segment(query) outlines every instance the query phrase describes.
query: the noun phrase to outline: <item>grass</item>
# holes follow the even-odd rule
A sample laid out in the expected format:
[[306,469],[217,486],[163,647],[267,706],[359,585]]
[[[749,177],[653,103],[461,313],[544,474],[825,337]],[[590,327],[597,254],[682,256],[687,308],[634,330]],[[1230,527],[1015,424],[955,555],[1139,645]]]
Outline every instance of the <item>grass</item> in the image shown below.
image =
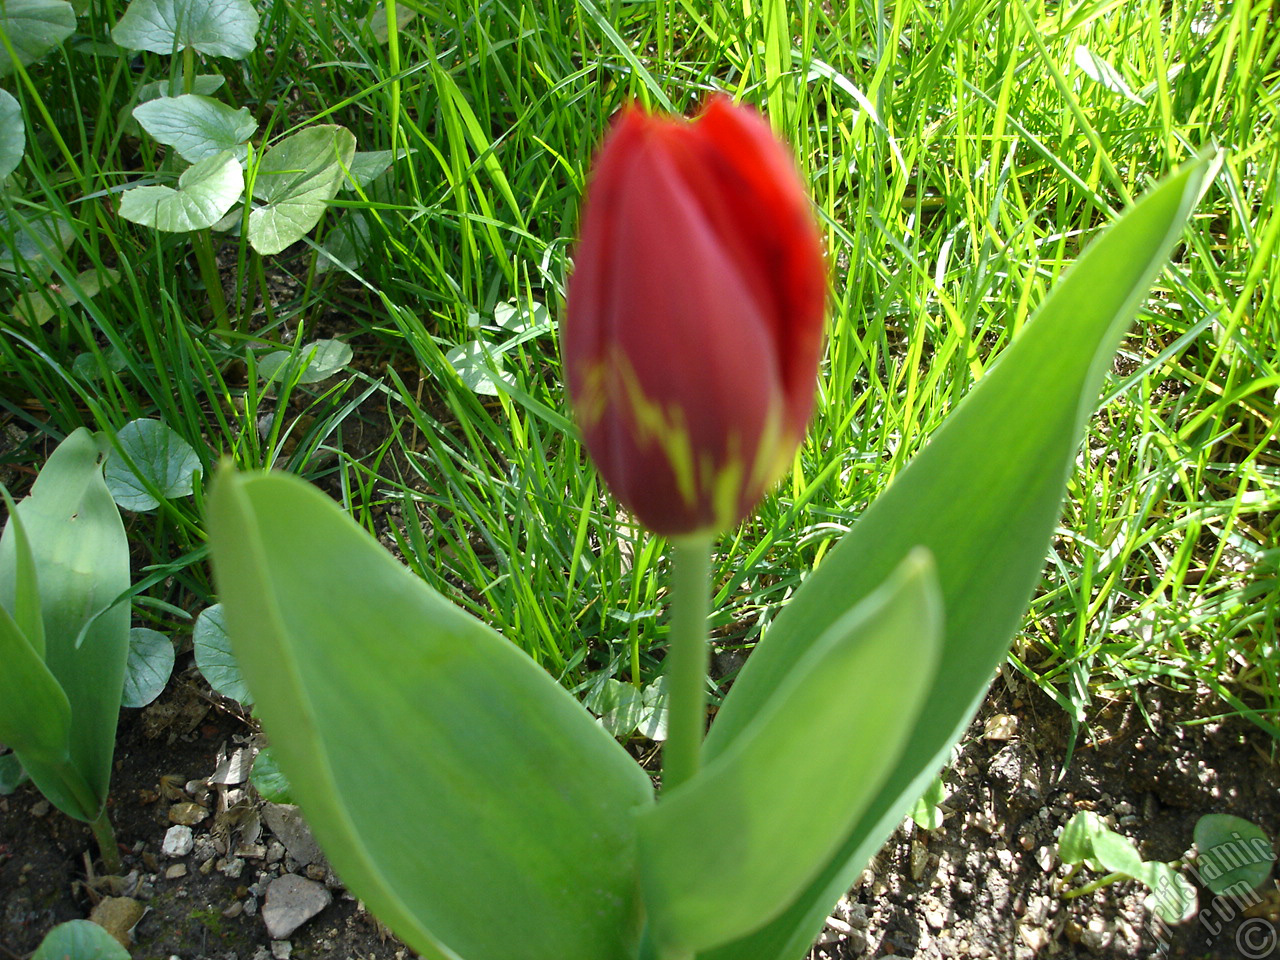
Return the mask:
[[[794,146],[818,202],[833,267],[831,331],[815,421],[792,473],[753,519],[721,541],[715,560],[714,636],[724,649],[748,647],[794,588],[991,365],[1089,238],[1132,197],[1210,140],[1228,149],[1224,165],[1124,349],[1087,437],[1047,568],[1010,662],[1084,725],[1096,699],[1131,696],[1148,683],[1209,692],[1221,715],[1237,714],[1280,736],[1280,451],[1276,431],[1280,329],[1274,267],[1280,224],[1280,36],[1270,4],[961,1],[834,5],[612,0],[395,3],[410,19],[379,41],[361,4],[266,2],[257,49],[243,62],[202,58],[196,72],[225,76],[224,101],[251,109],[267,139],[316,122],[346,124],[362,149],[404,151],[383,178],[340,195],[308,241],[264,259],[237,236],[214,234],[232,329],[215,330],[192,241],[129,224],[113,212],[127,182],[173,170],[171,159],[122,124],[139,84],[181,76],[181,57],[124,53],[106,43],[124,4],[98,0],[66,43],[4,84],[26,119],[27,153],[0,200],[8,268],[0,281],[0,419],[4,481],[21,493],[54,442],[81,424],[112,433],[136,417],[159,417],[196,447],[207,474],[223,456],[246,468],[282,467],[321,482],[420,575],[509,636],[569,688],[586,695],[610,678],[651,681],[664,651],[667,548],[621,516],[584,458],[568,420],[555,336],[584,171],[610,115],[628,99],[689,112],[714,87],[758,105]],[[194,610],[210,602],[200,492],[129,519],[147,599]],[[263,353],[324,335],[350,341],[357,359],[336,381],[265,385],[255,370]],[[510,381],[494,394],[475,392],[451,350],[498,358]],[[319,271],[318,247],[346,229],[366,237],[367,257],[352,267]],[[177,633],[190,627],[152,602],[145,616]]]

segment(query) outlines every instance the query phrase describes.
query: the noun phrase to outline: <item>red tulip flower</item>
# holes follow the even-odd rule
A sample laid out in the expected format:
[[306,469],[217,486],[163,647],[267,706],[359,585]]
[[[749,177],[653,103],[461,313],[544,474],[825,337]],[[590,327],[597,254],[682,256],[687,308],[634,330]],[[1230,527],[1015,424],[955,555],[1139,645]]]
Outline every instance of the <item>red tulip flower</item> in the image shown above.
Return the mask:
[[789,152],[756,112],[715,95],[695,120],[652,115],[632,106],[623,110],[597,154],[583,207],[581,235],[568,288],[563,347],[569,387],[588,451],[619,500],[653,531],[670,536],[719,532],[741,521],[786,469],[804,435],[812,407],[822,340],[826,282],[821,241],[805,189]]

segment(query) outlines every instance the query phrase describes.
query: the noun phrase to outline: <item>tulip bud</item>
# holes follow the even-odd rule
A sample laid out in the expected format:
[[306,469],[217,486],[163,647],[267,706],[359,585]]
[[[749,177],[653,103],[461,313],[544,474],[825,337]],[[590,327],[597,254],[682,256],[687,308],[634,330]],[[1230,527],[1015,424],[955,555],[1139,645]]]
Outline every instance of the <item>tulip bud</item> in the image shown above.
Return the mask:
[[718,94],[695,120],[651,115],[634,106],[623,110],[596,155],[582,211],[581,234],[568,287],[562,346],[569,388],[588,451],[619,500],[653,531],[670,536],[723,531],[741,521],[786,469],[804,435],[812,408],[821,349],[826,280],[821,241],[807,195],[790,154],[758,114]]

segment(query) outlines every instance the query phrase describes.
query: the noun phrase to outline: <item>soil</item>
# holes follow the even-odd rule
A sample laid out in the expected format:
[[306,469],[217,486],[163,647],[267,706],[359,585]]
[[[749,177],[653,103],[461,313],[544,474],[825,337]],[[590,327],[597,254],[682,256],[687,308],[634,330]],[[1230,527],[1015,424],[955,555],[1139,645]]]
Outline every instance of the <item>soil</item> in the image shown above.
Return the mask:
[[[817,960],[902,956],[924,958],[1136,957],[1257,959],[1280,954],[1276,947],[1280,902],[1273,880],[1248,900],[1215,898],[1201,887],[1199,915],[1163,933],[1142,904],[1147,890],[1132,880],[1114,883],[1093,894],[1065,900],[1055,835],[1077,810],[1095,810],[1136,842],[1145,858],[1172,861],[1188,853],[1196,820],[1205,812],[1231,813],[1254,821],[1274,838],[1280,831],[1280,809],[1273,741],[1239,719],[1195,724],[1207,700],[1147,686],[1140,696],[1102,708],[1064,770],[1071,724],[1062,710],[1037,690],[1007,676],[998,681],[947,772],[943,826],[926,832],[907,820],[839,905],[810,957]],[[401,960],[414,956],[371,917],[322,863],[299,862],[252,813],[265,802],[237,785],[208,784],[220,762],[259,741],[251,720],[205,686],[192,666],[178,673],[155,705],[122,713],[111,808],[128,875],[123,883],[90,875],[92,841],[88,829],[56,812],[28,783],[0,801],[0,958],[26,958],[56,923],[85,916],[105,896],[132,896],[147,909],[132,931],[134,960],[266,960],[273,957]],[[262,919],[263,892],[271,879],[289,871],[307,876],[332,891],[332,902],[285,941],[272,943]],[[193,826],[195,849],[181,858],[161,855],[161,844],[174,816],[196,801],[214,813]],[[1099,875],[1086,871],[1070,882],[1076,888]],[[513,960],[518,957],[518,931],[513,931]],[[217,813],[240,796],[231,814]]]

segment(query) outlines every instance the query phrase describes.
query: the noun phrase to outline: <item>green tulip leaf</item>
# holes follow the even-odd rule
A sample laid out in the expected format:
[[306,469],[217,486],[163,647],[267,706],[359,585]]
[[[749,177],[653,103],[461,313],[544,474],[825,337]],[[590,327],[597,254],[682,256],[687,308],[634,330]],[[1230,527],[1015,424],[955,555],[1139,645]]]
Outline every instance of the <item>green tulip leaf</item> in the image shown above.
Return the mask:
[[[209,524],[214,570],[234,648],[280,767],[331,863],[357,895],[413,949],[434,960],[510,960],[512,928],[520,930],[518,952],[524,960],[634,960],[641,931],[636,885],[635,812],[652,802],[652,788],[644,772],[565,690],[521,651],[416,578],[327,497],[290,474],[240,475],[222,471],[209,498]],[[500,902],[506,920],[495,925],[492,910]]]
[[1186,222],[1213,159],[1208,153],[1182,167],[1122,215],[1080,257],[999,360],[987,371],[930,441],[808,578],[768,629],[725,700],[704,746],[708,764],[730,749],[816,641],[844,611],[866,597],[913,548],[924,545],[935,556],[946,619],[941,660],[925,711],[918,719],[905,750],[867,810],[816,879],[783,914],[755,933],[699,955],[716,960],[790,960],[811,943],[829,908],[849,886],[923,792],[976,711],[1022,617],[1041,572],[1087,417],[1095,407],[1114,352]]
[[295,381],[306,384],[320,382],[338,373],[352,360],[353,352],[349,344],[335,339],[321,339],[307,344],[296,351],[278,350],[265,355],[258,362],[257,369],[259,376],[268,381],[285,378],[295,363],[302,362],[303,366]]
[[25,129],[20,104],[6,91],[0,89],[0,181],[9,176],[19,165],[25,151]]
[[54,927],[46,936],[30,960],[130,960],[130,954],[104,927],[90,920],[71,920]]
[[348,129],[335,125],[321,125],[304,130],[285,139],[265,152],[258,165],[253,183],[253,198],[263,204],[250,211],[248,232],[249,242],[257,252],[266,255],[278,253],[301,238],[316,225],[331,200],[345,181],[355,154],[355,137]]
[[5,666],[0,672],[0,741],[21,753],[24,759],[54,764],[67,757],[70,725],[70,704],[63,689],[17,625],[7,609],[0,605],[0,660]]
[[115,452],[108,459],[105,470],[106,483],[116,503],[122,508],[137,512],[145,512],[156,508],[160,502],[155,493],[168,500],[190,495],[194,491],[195,478],[201,473],[202,465],[194,449],[174,430],[160,421],[152,419],[137,419],[120,428],[117,437],[121,449],[128,459]]
[[766,923],[786,908],[837,851],[895,763],[926,697],[938,658],[942,616],[931,558],[921,549],[909,555],[887,583],[833,623],[813,645],[729,748],[715,756],[694,778],[663,795],[662,802],[639,816],[641,887],[657,942],[688,952],[728,942]]
[[202,675],[215,692],[248,706],[253,704],[252,695],[244,682],[240,667],[235,658],[226,629],[224,612],[221,604],[214,604],[201,612],[197,618],[193,630],[193,644],[196,663]]
[[112,40],[126,49],[172,54],[189,47],[207,55],[243,59],[255,48],[259,17],[250,0],[133,0],[112,32]]
[[245,106],[237,110],[210,97],[192,94],[173,97],[161,97],[139,104],[132,112],[145,131],[159,142],[172,147],[190,164],[227,150],[234,151],[252,135],[259,125]]
[[[0,7],[0,32],[6,35],[20,63],[24,66],[34,62],[59,45],[75,31],[76,14],[71,4],[62,0],[6,0]],[[14,63],[7,50],[0,46],[0,77],[13,73]]]
[[172,642],[166,635],[152,629],[139,627],[130,629],[130,644],[121,707],[140,708],[154,701],[164,689],[172,673],[175,661],[175,655]]
[[244,184],[242,167],[229,150],[200,160],[180,175],[177,189],[161,185],[136,187],[123,194],[119,210],[121,216],[133,222],[167,232],[182,232],[205,229],[218,222],[241,196]]
[[1220,896],[1233,889],[1251,891],[1256,890],[1270,877],[1276,857],[1270,838],[1263,830],[1248,820],[1227,814],[1207,814],[1199,819],[1194,830],[1194,838],[1197,851],[1197,876],[1212,893]]
[[[38,581],[45,647],[43,662],[9,615],[0,626],[4,683],[34,684],[28,693],[9,691],[0,696],[0,712],[8,712],[13,696],[38,698],[45,705],[11,718],[12,723],[32,729],[6,729],[0,737],[15,748],[20,760],[41,792],[68,815],[83,820],[94,820],[106,799],[129,645],[129,606],[115,601],[129,589],[129,551],[123,523],[103,479],[101,453],[94,436],[82,428],[69,435],[47,459],[29,495],[15,507],[30,549]],[[13,613],[21,562],[13,518],[0,539],[0,606]],[[60,739],[39,728],[48,723],[66,731]],[[41,675],[38,667],[46,667],[57,688]],[[60,719],[69,710],[69,727]],[[10,681],[14,670],[24,678]]]

